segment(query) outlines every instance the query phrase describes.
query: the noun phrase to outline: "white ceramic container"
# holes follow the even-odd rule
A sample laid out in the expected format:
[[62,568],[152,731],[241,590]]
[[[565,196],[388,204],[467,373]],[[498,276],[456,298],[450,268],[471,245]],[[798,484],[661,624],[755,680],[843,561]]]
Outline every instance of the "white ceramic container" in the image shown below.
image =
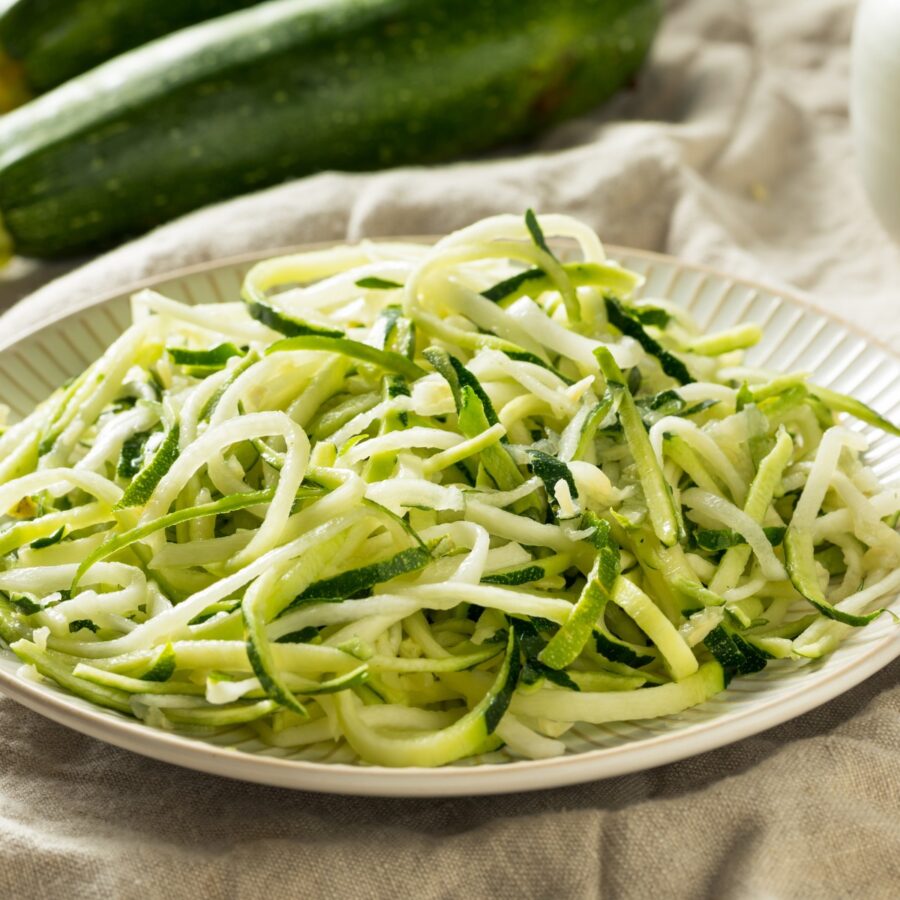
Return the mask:
[[851,113],[856,155],[860,173],[872,204],[888,231],[900,243],[900,0],[863,0],[858,11],[853,37],[851,77]]

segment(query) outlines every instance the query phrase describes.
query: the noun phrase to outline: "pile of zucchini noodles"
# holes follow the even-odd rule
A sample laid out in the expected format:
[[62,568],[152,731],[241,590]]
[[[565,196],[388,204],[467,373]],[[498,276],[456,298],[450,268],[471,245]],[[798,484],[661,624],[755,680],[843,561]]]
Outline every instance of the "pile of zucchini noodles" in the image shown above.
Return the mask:
[[[305,749],[308,758],[407,766],[437,766],[505,746],[515,757],[542,758],[565,752],[561,738],[575,722],[599,723],[674,714],[721,692],[732,676],[761,670],[770,660],[819,658],[879,613],[878,601],[900,588],[900,487],[883,487],[862,460],[866,439],[837,420],[843,412],[898,435],[898,430],[860,402],[809,383],[804,374],[776,375],[743,365],[741,352],[761,338],[753,324],[703,335],[684,310],[663,299],[632,299],[641,278],[609,261],[595,233],[572,218],[529,214],[485,219],[433,245],[365,244],[268,260],[251,269],[235,302],[191,307],[146,290],[133,297],[133,324],[93,365],[0,437],[0,635],[24,663],[22,676],[50,680],[87,700],[162,728],[205,734],[242,725],[275,747]],[[578,245],[579,261],[562,263],[546,242],[551,236]]]

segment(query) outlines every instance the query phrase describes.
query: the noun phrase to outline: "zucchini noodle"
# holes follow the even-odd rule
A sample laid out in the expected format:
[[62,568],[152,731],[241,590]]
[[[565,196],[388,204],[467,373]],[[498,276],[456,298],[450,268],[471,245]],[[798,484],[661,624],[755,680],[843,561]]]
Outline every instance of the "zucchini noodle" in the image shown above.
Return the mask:
[[563,736],[573,725],[670,715],[702,702],[775,659],[803,661],[833,652],[844,638],[873,619],[900,586],[900,487],[880,484],[862,460],[868,440],[842,424],[842,414],[898,436],[897,427],[858,401],[812,384],[801,374],[778,375],[743,365],[742,352],[761,338],[752,322],[709,335],[667,299],[634,296],[642,279],[607,259],[597,235],[575,219],[529,214],[489,218],[429,246],[371,242],[261,261],[247,275],[240,293],[217,307],[185,305],[146,289],[133,297],[133,325],[88,369],[0,435],[0,639],[24,662],[23,677],[40,679],[156,728],[209,732],[241,726],[272,747],[390,766],[434,766],[490,756],[504,746],[508,756],[541,759],[566,752]]

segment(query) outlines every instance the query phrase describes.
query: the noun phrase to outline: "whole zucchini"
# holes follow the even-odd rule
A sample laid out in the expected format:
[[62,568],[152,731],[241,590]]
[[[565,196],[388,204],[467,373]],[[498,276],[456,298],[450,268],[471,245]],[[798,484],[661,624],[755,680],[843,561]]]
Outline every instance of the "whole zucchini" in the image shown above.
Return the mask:
[[207,203],[326,168],[362,170],[407,163],[428,163],[475,152],[528,135],[553,122],[578,114],[608,97],[632,76],[646,53],[661,15],[658,0],[278,0],[183,30],[110,61],[0,119],[0,216],[13,249],[26,255],[53,256],[94,249],[145,230]]
[[4,56],[15,65],[0,66],[0,95],[23,95],[42,93],[112,57],[166,34],[192,24],[256,4],[261,0],[14,0],[0,12],[0,60]]

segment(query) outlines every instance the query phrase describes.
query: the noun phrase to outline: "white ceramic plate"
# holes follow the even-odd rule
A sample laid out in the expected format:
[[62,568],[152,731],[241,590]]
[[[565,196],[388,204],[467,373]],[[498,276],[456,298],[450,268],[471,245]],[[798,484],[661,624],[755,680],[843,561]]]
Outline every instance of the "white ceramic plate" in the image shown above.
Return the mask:
[[[795,717],[851,688],[900,655],[900,630],[885,616],[856,633],[829,658],[810,664],[772,663],[764,672],[734,680],[729,689],[705,704],[666,719],[574,728],[566,737],[567,755],[542,761],[515,761],[502,752],[442,769],[393,769],[348,763],[264,746],[241,728],[212,739],[189,738],[155,730],[118,714],[98,709],[47,684],[23,680],[16,675],[19,664],[9,651],[0,651],[0,689],[14,699],[53,720],[104,741],[164,761],[214,774],[297,789],[354,794],[412,796],[488,794],[553,787],[608,777],[664,764],[730,743]],[[703,327],[720,328],[750,320],[764,327],[766,338],[751,354],[749,360],[781,371],[804,370],[814,373],[817,382],[857,396],[896,421],[900,419],[900,358],[847,324],[827,317],[800,297],[728,277],[708,269],[650,253],[612,248],[612,254],[627,266],[647,275],[644,295],[667,296],[690,309]],[[128,290],[13,340],[0,336],[0,399],[20,417],[65,379],[83,369],[129,324]],[[194,304],[237,298],[242,275],[254,260],[273,253],[209,264],[155,279],[152,284],[168,296]],[[869,461],[883,481],[900,479],[900,441],[872,431]],[[900,597],[891,598],[894,608],[900,610]]]

